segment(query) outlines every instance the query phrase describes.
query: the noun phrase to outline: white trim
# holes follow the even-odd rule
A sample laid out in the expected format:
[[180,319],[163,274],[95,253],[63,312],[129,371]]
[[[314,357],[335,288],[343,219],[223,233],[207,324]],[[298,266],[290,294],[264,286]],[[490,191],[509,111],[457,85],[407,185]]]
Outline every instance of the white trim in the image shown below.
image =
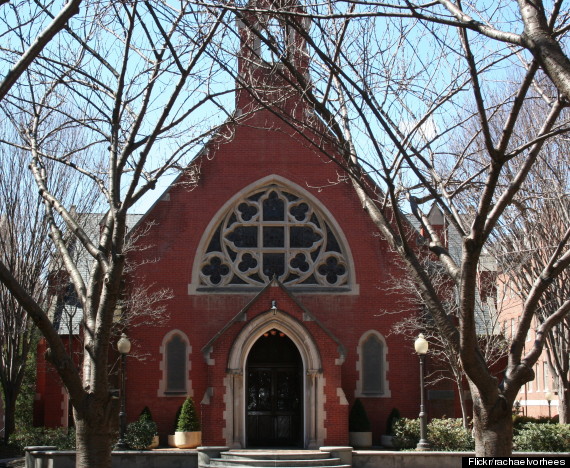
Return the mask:
[[[356,368],[358,375],[358,379],[356,383],[355,397],[360,398],[387,398],[391,397],[391,392],[387,376],[389,368],[389,363],[387,358],[388,354],[388,348],[386,340],[382,334],[375,330],[371,329],[362,334],[359,340],[357,351],[358,358],[356,364]],[[383,362],[381,379],[383,383],[383,389],[382,393],[377,394],[363,393],[362,389],[363,383],[363,371],[362,367],[363,357],[362,349],[363,343],[367,340],[370,335],[376,336],[382,344],[383,350],[383,354],[382,358]]]
[[[540,399],[534,400],[528,399],[530,400],[517,400],[520,402],[521,406],[548,406],[548,402],[546,399],[542,400]],[[558,407],[558,400],[552,400],[550,404],[553,407]]]
[[190,356],[192,352],[192,348],[186,334],[182,331],[178,329],[173,329],[166,334],[163,339],[159,351],[161,357],[159,365],[159,368],[161,372],[161,376],[157,393],[157,397],[179,397],[184,394],[168,394],[166,389],[167,381],[167,370],[166,347],[167,343],[171,340],[174,335],[179,335],[186,344],[187,353],[186,366],[186,391],[185,395],[192,397],[193,395],[192,382],[190,378],[191,364]]
[[279,175],[271,174],[241,189],[225,202],[212,218],[203,234],[196,250],[193,263],[191,283],[188,284],[188,295],[209,294],[240,294],[253,292],[257,288],[246,285],[234,285],[218,291],[214,288],[210,288],[206,291],[198,291],[205,286],[200,284],[200,271],[204,255],[213,234],[228,212],[237,202],[263,187],[273,184],[297,194],[316,207],[330,227],[332,231],[343,250],[348,271],[348,283],[337,291],[332,288],[328,288],[319,291],[320,286],[304,285],[296,285],[288,288],[291,290],[308,293],[324,294],[359,294],[359,288],[356,279],[353,257],[345,235],[339,224],[326,207],[323,202],[299,185]]

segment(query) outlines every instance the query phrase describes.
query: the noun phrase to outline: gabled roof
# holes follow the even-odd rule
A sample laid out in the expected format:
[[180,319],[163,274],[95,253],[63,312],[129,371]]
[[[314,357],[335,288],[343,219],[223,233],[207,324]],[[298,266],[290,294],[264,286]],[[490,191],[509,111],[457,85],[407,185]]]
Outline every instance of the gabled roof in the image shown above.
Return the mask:
[[[346,349],[339,339],[313,314],[298,300],[290,290],[274,277],[258,294],[254,297],[231,319],[211,338],[201,350],[204,355],[208,354],[218,339],[222,336],[237,322],[243,322],[247,320],[247,313],[265,294],[268,289],[274,287],[279,287],[299,308],[303,314],[303,320],[314,322],[337,344],[339,353],[343,360],[346,355]],[[272,306],[269,310],[273,309],[278,310],[274,301]]]
[[[67,289],[60,298],[54,301],[54,305],[51,313],[54,327],[60,335],[78,335],[80,330],[80,326],[83,319],[83,310],[74,292],[74,289],[69,282]],[[103,213],[82,213],[78,215],[80,216],[83,228],[90,239],[96,239],[100,231],[100,225]],[[93,260],[91,256],[82,248],[75,250],[76,261],[79,271],[84,281],[87,281],[91,264]],[[127,231],[130,231],[142,218],[142,214],[129,214],[126,219]]]

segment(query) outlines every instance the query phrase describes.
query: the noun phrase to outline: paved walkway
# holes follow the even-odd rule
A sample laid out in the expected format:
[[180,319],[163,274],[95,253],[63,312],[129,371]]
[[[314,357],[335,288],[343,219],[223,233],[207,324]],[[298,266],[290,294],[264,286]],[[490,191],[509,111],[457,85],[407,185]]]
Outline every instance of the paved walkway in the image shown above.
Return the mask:
[[21,458],[16,458],[0,459],[0,468],[24,468],[25,466],[25,458],[23,457],[19,457]]

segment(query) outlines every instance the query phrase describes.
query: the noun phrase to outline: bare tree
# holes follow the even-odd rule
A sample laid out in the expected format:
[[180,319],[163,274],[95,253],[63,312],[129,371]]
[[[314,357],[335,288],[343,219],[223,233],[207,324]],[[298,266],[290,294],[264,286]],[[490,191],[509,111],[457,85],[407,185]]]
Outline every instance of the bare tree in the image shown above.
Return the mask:
[[[517,195],[511,208],[505,212],[500,228],[494,235],[490,245],[499,261],[503,278],[521,305],[532,290],[534,281],[546,267],[555,250],[570,224],[570,174],[566,158],[569,147],[567,137],[548,142],[528,178],[528,182]],[[569,369],[570,319],[567,315],[559,323],[546,332],[546,345],[545,350],[548,362],[557,382],[560,422],[567,424],[570,420],[570,393],[568,375]],[[570,278],[568,270],[564,270],[561,274],[554,278],[547,294],[540,297],[532,326],[541,327],[568,299],[570,292]],[[530,121],[525,125],[526,129],[534,124]]]
[[[59,374],[69,394],[77,430],[77,467],[110,467],[112,446],[117,425],[118,405],[109,385],[109,358],[117,312],[124,303],[125,284],[127,215],[137,201],[154,188],[159,178],[172,171],[183,170],[178,183],[194,184],[197,175],[184,168],[206,140],[216,145],[231,137],[231,112],[234,85],[219,65],[222,61],[216,42],[223,39],[225,10],[203,8],[187,1],[170,4],[166,2],[110,2],[89,3],[70,23],[64,34],[44,48],[42,55],[27,68],[26,79],[13,86],[2,104],[2,110],[20,133],[19,139],[5,142],[26,152],[35,184],[27,190],[41,194],[53,248],[73,286],[82,313],[83,357],[80,370],[76,367],[48,316],[45,305],[37,301],[6,262],[0,263],[0,280],[36,324],[49,346],[47,357]],[[76,211],[56,194],[51,163],[63,165],[83,179],[77,186],[82,190],[97,188],[103,213],[100,227],[95,234],[83,228]],[[92,260],[87,275],[79,266],[70,245]],[[81,136],[68,145],[61,145],[61,134],[76,128],[81,129]]]
[[[430,371],[426,376],[426,383],[433,386],[442,380],[450,380],[456,389],[460,404],[464,428],[469,428],[471,416],[465,392],[465,376],[459,355],[446,337],[441,334],[429,311],[423,305],[423,300],[414,282],[404,274],[403,277],[394,278],[392,287],[395,293],[403,294],[411,299],[411,308],[399,311],[404,317],[392,327],[391,332],[402,336],[412,343],[421,332],[430,343]],[[489,259],[481,267],[484,271],[478,271],[479,283],[476,296],[475,311],[478,344],[488,368],[497,368],[506,355],[508,343],[500,332],[501,311],[496,309],[496,271],[488,267],[495,262]],[[428,275],[446,310],[448,316],[458,321],[459,312],[458,291],[454,283],[443,269],[427,255],[419,253],[418,257]],[[455,240],[453,234],[446,233],[447,245]]]
[[2,14],[0,33],[4,43],[2,61],[7,62],[11,68],[0,82],[0,102],[11,88],[26,71],[35,59],[39,56],[50,41],[54,39],[57,34],[67,27],[67,23],[73,16],[78,14],[82,0],[72,0],[65,2],[59,11],[53,11],[54,2],[36,2],[36,8],[32,8],[28,2],[1,0]]
[[[569,230],[556,239],[542,270],[530,279],[532,286],[525,297],[520,324],[508,353],[508,364],[503,375],[496,374],[486,363],[477,337],[476,308],[478,273],[481,255],[528,180],[528,176],[548,140],[569,130],[563,111],[568,94],[565,77],[570,71],[562,46],[567,26],[567,16],[557,1],[548,13],[541,2],[519,2],[519,11],[513,11],[505,1],[495,9],[481,8],[483,13],[491,15],[486,23],[470,19],[455,3],[444,1],[415,6],[409,2],[389,8],[377,2],[346,2],[304,3],[302,8],[292,1],[260,1],[232,9],[249,31],[252,55],[257,53],[254,41],[261,41],[275,58],[262,60],[267,69],[297,93],[301,112],[273,105],[266,95],[263,80],[250,79],[251,94],[299,132],[299,137],[339,165],[339,181],[349,180],[382,236],[399,255],[440,332],[460,357],[474,403],[474,428],[477,456],[508,456],[512,450],[512,405],[521,386],[534,378],[533,367],[542,351],[548,332],[570,312],[570,301],[566,300],[544,320],[531,349],[524,353],[524,341],[532,320],[539,312],[541,299],[552,292],[553,283],[570,265]],[[458,290],[457,322],[448,313],[409,236],[407,214],[411,212],[420,224],[424,243]],[[557,94],[542,90],[549,111],[536,130],[518,135],[517,122],[531,100],[530,87],[539,87],[543,71],[555,82]],[[428,212],[434,202],[462,239],[460,256],[453,257],[438,231],[428,218]],[[283,40],[266,27],[262,17],[274,18],[289,32]],[[524,34],[507,33],[491,26],[504,20],[525,28]],[[456,139],[464,143],[458,152]]]
[[[33,179],[25,164],[27,158],[24,152],[0,143],[0,197],[2,201],[0,208],[0,257],[4,263],[35,300],[47,308],[51,306],[48,291],[49,268],[53,266],[53,252],[48,239],[49,227],[45,217],[42,200],[39,196],[30,196],[28,185],[33,183]],[[0,307],[2,311],[0,319],[0,377],[5,405],[5,422],[4,437],[6,442],[15,429],[15,418],[16,402],[20,392],[29,354],[37,336],[37,331],[26,311],[15,299],[4,285],[0,285]],[[77,190],[69,170],[64,166],[54,167],[53,178],[56,182],[56,192],[59,197],[79,207],[87,207],[94,200],[84,191],[80,200],[76,200]],[[5,140],[11,131],[4,127],[2,136]]]

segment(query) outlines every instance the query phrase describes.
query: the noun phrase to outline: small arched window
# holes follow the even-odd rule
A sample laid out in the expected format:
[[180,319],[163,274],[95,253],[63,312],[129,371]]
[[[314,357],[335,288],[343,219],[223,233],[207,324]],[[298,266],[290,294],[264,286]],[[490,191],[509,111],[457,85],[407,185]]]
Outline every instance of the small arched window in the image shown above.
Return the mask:
[[158,392],[159,396],[191,395],[190,391],[191,387],[189,378],[188,378],[190,366],[189,355],[191,351],[186,335],[182,332],[177,330],[173,330],[167,334],[163,340],[163,344],[161,348],[162,359],[161,366],[163,376],[160,383]]
[[166,372],[167,376],[167,386],[166,391],[170,393],[171,392],[186,393],[186,343],[179,334],[175,334],[167,344],[166,354],[167,356],[166,360],[167,368]]
[[360,340],[358,350],[359,360],[357,364],[360,375],[360,378],[357,384],[357,396],[366,397],[386,397],[390,396],[388,381],[386,377],[387,373],[387,348],[384,336],[373,330],[363,334]]

